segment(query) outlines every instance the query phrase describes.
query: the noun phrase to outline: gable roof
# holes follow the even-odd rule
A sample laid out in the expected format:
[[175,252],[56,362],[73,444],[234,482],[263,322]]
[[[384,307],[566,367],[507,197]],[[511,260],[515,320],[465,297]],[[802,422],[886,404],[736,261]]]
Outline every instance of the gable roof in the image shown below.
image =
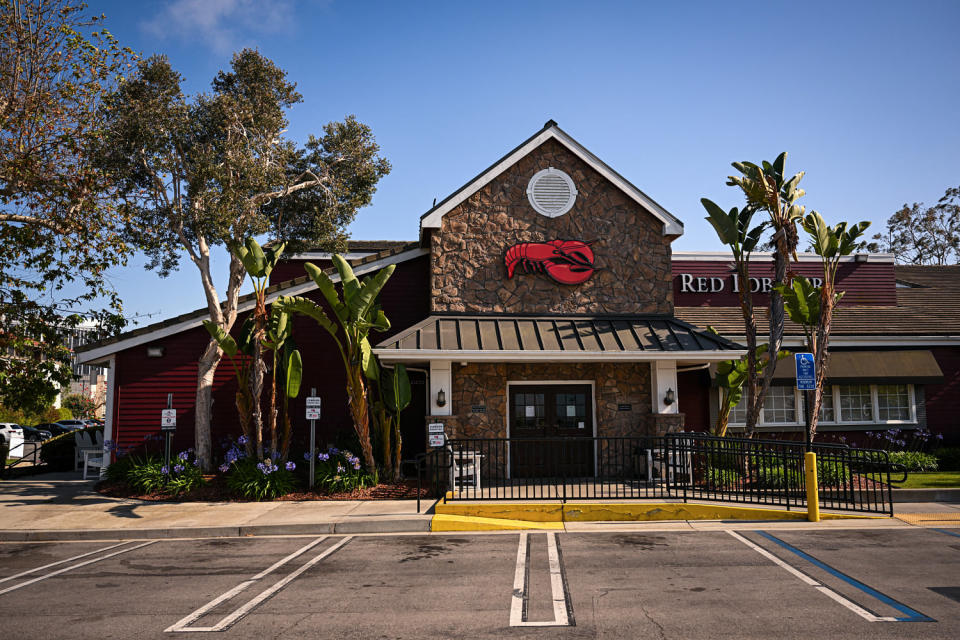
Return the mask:
[[421,216],[421,236],[424,229],[439,228],[443,216],[478,191],[521,159],[550,139],[555,140],[598,172],[631,198],[664,223],[663,236],[678,236],[683,234],[683,223],[651,198],[598,158],[565,132],[559,128],[556,122],[549,120],[543,128],[497,161],[470,181]]
[[[102,360],[110,355],[129,348],[201,326],[203,320],[209,317],[207,306],[194,311],[129,331],[116,336],[82,346],[77,349],[78,359],[82,365]],[[372,272],[390,264],[395,264],[426,255],[430,252],[420,247],[418,241],[389,248],[363,258],[348,261],[358,276]],[[302,295],[317,288],[316,284],[309,276],[305,275],[270,286],[266,291],[266,302],[270,303],[282,295]],[[237,313],[243,313],[255,307],[255,294],[251,293],[238,298]],[[334,267],[325,270],[335,284],[340,278]]]

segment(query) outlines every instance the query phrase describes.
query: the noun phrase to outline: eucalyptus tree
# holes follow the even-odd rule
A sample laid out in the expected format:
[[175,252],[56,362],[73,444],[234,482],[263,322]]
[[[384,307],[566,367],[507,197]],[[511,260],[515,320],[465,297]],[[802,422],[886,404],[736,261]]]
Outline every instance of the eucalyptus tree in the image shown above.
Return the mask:
[[[230,254],[224,299],[215,284],[210,252],[214,246],[241,246],[247,237],[264,236],[284,241],[293,252],[308,246],[335,248],[345,239],[346,228],[360,207],[369,204],[379,179],[389,171],[389,163],[381,157],[370,128],[352,117],[325,125],[322,137],[309,136],[302,147],[286,136],[288,110],[303,99],[282,69],[256,51],[247,49],[233,55],[230,70],[217,73],[209,92],[188,97],[181,88],[182,78],[162,55],[145,59],[108,100],[108,128],[101,151],[101,162],[122,177],[116,195],[121,210],[136,221],[128,237],[150,257],[149,266],[165,276],[178,267],[184,253],[198,270],[210,321],[228,334],[235,323],[244,267],[240,257]],[[198,362],[196,401],[196,450],[205,468],[211,468],[210,431],[212,382],[223,352],[216,339],[211,338]]]
[[124,263],[130,252],[120,233],[127,222],[107,198],[111,177],[90,153],[104,128],[102,102],[135,57],[129,49],[122,48],[111,34],[100,27],[103,17],[87,15],[81,2],[70,0],[0,0],[0,247],[0,387],[0,404],[40,412],[72,378],[71,352],[64,344],[65,334],[87,317],[95,320],[106,334],[118,331],[124,324],[120,300],[103,276],[109,267]]

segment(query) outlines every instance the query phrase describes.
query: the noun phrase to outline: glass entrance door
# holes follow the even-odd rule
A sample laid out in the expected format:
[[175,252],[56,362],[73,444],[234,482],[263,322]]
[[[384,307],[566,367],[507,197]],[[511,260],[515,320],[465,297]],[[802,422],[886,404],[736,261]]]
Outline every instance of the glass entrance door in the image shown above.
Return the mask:
[[591,387],[587,385],[510,385],[509,403],[511,438],[516,440],[512,443],[511,462],[513,477],[584,477],[593,475],[593,417]]

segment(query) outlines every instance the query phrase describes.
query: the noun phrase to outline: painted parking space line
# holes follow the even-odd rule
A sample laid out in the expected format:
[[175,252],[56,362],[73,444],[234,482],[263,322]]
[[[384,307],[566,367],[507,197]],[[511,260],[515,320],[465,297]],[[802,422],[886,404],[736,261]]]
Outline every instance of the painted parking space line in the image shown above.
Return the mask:
[[[130,546],[108,554],[65,567],[12,586],[0,590],[0,596],[46,579],[125,553],[153,544],[158,541],[152,540],[134,546]],[[45,568],[58,565],[67,562],[128,544],[128,542],[124,542],[92,552],[73,557],[66,560],[57,562],[12,576],[4,580],[7,580],[38,571]]]
[[951,536],[960,537],[960,530],[952,530],[940,528],[930,528],[935,531],[946,534]]
[[11,580],[55,566],[86,557],[125,545],[130,543],[125,541],[99,549],[74,556],[31,569],[6,577],[0,579],[0,583],[6,582]]
[[547,533],[547,547],[554,618],[552,621],[527,621],[529,598],[530,552],[529,547],[528,532],[522,532],[520,536],[518,548],[510,616],[510,626],[516,627],[523,626],[548,627],[557,626],[576,626],[561,552],[556,533]]
[[798,569],[734,531],[728,531],[728,533],[804,582],[870,622],[931,622],[935,620],[901,603],[836,569],[778,538],[766,532],[760,531],[754,532],[866,594],[906,615],[902,617],[886,616],[879,616]]
[[266,569],[206,604],[167,628],[164,632],[224,632],[258,606],[280,591],[295,579],[312,567],[344,546],[351,540],[352,536],[345,537],[335,544],[314,557],[300,567],[258,594],[249,601],[224,617],[213,626],[195,627],[188,626],[219,605],[231,599],[285,564],[300,556],[327,539],[327,536],[321,536],[273,564]]

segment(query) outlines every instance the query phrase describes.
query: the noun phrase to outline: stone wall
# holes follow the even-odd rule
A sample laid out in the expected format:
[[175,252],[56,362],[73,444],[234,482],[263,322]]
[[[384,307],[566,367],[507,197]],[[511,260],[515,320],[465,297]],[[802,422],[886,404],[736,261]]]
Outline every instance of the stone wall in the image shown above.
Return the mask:
[[[530,364],[508,363],[473,363],[462,365],[454,363],[452,372],[453,388],[450,398],[453,415],[428,417],[428,421],[444,422],[448,438],[507,438],[507,382],[590,381],[594,383],[594,402],[598,436],[631,436],[648,434],[659,416],[651,413],[650,382],[650,365],[646,363],[546,363]],[[629,404],[632,408],[627,411],[617,410],[620,404]],[[484,407],[484,412],[474,412],[474,407]]]
[[[434,231],[431,240],[432,261],[431,276],[432,311],[504,313],[673,314],[669,237],[663,237],[661,222],[554,139],[547,141],[443,217],[441,229]],[[597,269],[589,280],[579,285],[560,285],[541,274],[516,274],[508,281],[503,257],[511,246],[521,242],[541,242],[554,239],[591,241]],[[571,211],[555,219],[538,214],[527,200],[526,189],[532,175],[550,166],[570,174],[579,194]]]

